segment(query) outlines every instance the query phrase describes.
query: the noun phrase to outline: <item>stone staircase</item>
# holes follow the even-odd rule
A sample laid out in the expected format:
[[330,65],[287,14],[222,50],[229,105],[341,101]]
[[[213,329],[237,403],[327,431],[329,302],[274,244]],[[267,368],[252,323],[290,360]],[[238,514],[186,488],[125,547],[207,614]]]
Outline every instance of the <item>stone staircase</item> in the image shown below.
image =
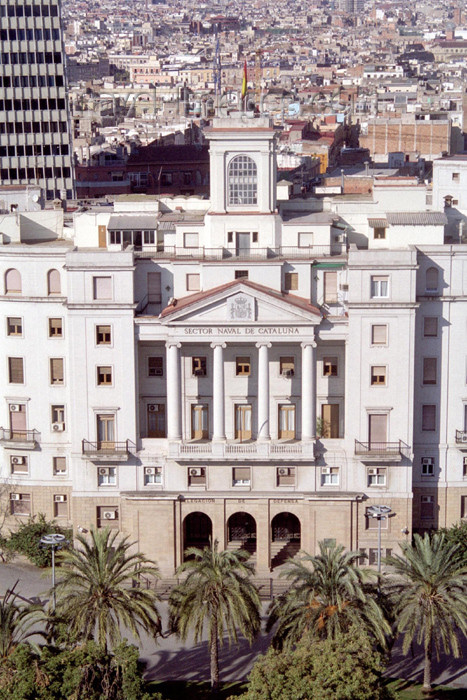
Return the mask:
[[287,561],[296,557],[301,548],[300,541],[296,540],[287,541],[281,540],[271,542],[271,569],[274,569],[286,563]]
[[241,540],[233,540],[227,543],[227,550],[232,551],[242,549],[250,553],[250,557],[249,561],[254,565],[256,565],[256,540],[250,539],[245,541]]

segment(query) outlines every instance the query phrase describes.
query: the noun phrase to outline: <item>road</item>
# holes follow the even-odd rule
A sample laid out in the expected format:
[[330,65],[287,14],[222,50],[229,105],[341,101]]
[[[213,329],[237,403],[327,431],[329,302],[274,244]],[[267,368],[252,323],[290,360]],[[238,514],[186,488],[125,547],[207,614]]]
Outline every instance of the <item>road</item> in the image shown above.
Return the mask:
[[[165,636],[156,642],[144,634],[138,644],[142,660],[147,664],[146,677],[151,680],[209,680],[209,660],[207,640],[195,644],[192,638],[183,643],[172,635]],[[0,596],[18,580],[16,590],[25,602],[45,603],[48,599],[47,592],[50,586],[50,573],[43,572],[28,564],[15,562],[7,564],[0,564]],[[244,639],[230,649],[227,642],[220,651],[221,681],[234,681],[246,678],[258,654],[266,652],[271,638],[265,633],[263,624],[263,630],[252,646]],[[440,662],[434,661],[433,668],[433,682],[459,688],[467,688],[467,639],[463,645],[463,658],[453,659],[442,657]],[[419,681],[422,680],[423,656],[422,650],[417,648],[414,655],[402,656],[400,640],[394,647],[391,663],[385,675]],[[164,601],[158,604],[163,620],[163,629],[167,629],[168,604]],[[262,609],[265,614],[267,605]]]

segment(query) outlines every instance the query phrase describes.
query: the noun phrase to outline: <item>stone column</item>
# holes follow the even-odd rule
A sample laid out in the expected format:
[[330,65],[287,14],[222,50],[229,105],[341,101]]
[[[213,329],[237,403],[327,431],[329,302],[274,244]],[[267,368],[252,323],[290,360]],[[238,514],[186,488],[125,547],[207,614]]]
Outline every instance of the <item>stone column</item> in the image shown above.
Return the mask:
[[166,343],[167,357],[167,438],[174,440],[181,440],[182,436],[181,421],[181,377],[180,354],[181,343],[173,342]]
[[270,440],[269,407],[269,365],[268,350],[271,346],[271,343],[257,343],[256,346],[258,349],[258,422],[257,441]]
[[226,347],[226,343],[212,343],[211,347],[213,350],[213,432],[212,441],[221,441],[225,440],[225,407],[224,384],[224,364],[223,351]]
[[313,340],[312,342],[301,344],[302,352],[302,384],[301,388],[302,402],[302,426],[301,437],[302,441],[309,441],[314,439],[316,435],[316,344]]

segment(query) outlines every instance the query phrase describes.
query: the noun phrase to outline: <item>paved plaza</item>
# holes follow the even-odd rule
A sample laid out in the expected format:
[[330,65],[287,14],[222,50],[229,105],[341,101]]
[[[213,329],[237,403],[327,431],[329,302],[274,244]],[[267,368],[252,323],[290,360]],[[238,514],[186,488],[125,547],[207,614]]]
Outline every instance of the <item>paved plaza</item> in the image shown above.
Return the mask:
[[[139,644],[142,659],[147,665],[146,678],[153,680],[193,680],[200,681],[209,679],[209,657],[207,641],[196,644],[190,638],[184,644],[173,635],[167,635],[156,642],[144,634]],[[47,593],[51,581],[50,572],[40,570],[26,563],[16,561],[8,564],[0,564],[0,595],[4,595],[5,591],[17,582],[17,591],[25,602],[44,603],[49,599]],[[246,640],[241,639],[239,644],[229,649],[227,642],[220,652],[221,681],[234,681],[246,678],[257,656],[267,650],[271,636],[264,633],[264,623],[262,632],[251,647]],[[459,688],[467,688],[467,643],[464,643],[464,657],[459,659],[448,659],[444,656],[439,663],[433,662],[433,682]],[[416,650],[414,655],[402,656],[400,642],[394,647],[392,662],[386,673],[393,677],[405,678],[409,680],[422,680],[423,655],[421,650]],[[163,628],[167,630],[168,606],[167,602],[163,601],[158,604],[163,620]],[[264,615],[267,608],[266,602],[263,607]]]

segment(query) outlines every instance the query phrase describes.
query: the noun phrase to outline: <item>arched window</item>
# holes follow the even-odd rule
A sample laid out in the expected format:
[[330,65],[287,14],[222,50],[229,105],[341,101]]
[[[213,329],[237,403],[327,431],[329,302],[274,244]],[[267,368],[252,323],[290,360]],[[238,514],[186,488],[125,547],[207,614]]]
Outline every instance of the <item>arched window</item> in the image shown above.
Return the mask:
[[439,280],[439,276],[438,269],[434,267],[429,267],[426,272],[426,283],[425,287],[427,292],[436,292],[438,289]]
[[61,286],[60,273],[55,269],[50,269],[47,274],[47,283],[48,295],[55,295],[61,293]]
[[228,201],[229,205],[257,205],[257,168],[255,162],[250,157],[243,155],[239,155],[232,159],[228,167]]
[[21,276],[18,270],[14,269],[8,269],[5,274],[5,294],[21,294],[22,290]]

